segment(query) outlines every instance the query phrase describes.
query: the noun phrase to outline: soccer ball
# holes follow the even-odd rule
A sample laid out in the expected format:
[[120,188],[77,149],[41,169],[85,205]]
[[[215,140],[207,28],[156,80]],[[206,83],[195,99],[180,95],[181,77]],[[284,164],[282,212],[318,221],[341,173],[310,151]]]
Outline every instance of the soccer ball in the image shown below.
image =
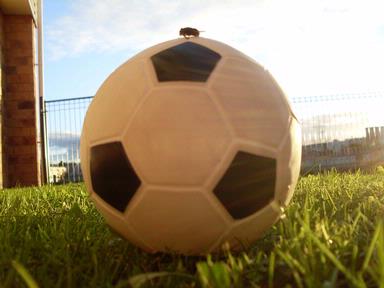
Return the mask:
[[112,229],[147,252],[168,251],[186,254],[202,254],[219,250],[225,242],[235,249],[247,247],[277,221],[284,206],[290,201],[299,175],[301,155],[301,138],[299,125],[284,94],[267,70],[240,52],[222,43],[204,38],[197,37],[189,39],[176,39],[151,47],[136,55],[113,72],[99,89],[86,114],[81,137],[81,164],[85,182],[91,198]]

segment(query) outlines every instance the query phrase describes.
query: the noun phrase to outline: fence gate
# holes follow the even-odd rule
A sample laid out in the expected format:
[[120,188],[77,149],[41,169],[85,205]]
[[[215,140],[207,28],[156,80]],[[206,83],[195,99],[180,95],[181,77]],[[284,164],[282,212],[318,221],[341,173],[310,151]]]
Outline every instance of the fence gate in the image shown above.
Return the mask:
[[46,141],[46,152],[48,165],[47,166],[49,183],[55,183],[57,184],[71,182],[78,182],[83,180],[80,165],[80,139],[81,131],[85,114],[89,105],[92,100],[93,96],[87,97],[45,101]]

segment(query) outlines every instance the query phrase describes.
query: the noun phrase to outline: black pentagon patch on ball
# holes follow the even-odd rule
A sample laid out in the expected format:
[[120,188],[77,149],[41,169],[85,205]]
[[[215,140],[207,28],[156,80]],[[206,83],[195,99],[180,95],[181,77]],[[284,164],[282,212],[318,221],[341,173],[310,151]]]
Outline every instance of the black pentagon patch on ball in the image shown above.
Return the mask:
[[156,54],[151,57],[156,73],[159,82],[174,81],[183,81],[206,82],[218,61],[222,58],[219,54],[212,50],[203,46],[190,42],[185,42],[185,43],[169,48]]
[[276,177],[276,159],[259,156],[240,151],[236,155],[224,175],[214,189],[214,193],[230,214],[235,219],[241,219],[251,215],[264,207],[273,200],[274,196]]
[[131,199],[139,187],[141,182],[137,175],[133,169],[121,143],[119,142],[114,142],[110,143],[98,145],[91,148],[90,159],[91,180],[93,189],[103,200],[116,209],[123,212]]

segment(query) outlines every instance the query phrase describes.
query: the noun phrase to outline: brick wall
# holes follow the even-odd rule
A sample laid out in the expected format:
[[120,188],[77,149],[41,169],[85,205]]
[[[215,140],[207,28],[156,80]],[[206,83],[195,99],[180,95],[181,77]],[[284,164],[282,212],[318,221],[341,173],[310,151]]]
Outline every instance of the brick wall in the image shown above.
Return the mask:
[[35,35],[33,19],[31,16],[15,16],[3,15],[3,30],[4,44],[3,49],[5,69],[3,85],[3,93],[4,109],[2,114],[4,142],[5,156],[5,167],[2,168],[7,172],[6,186],[11,187],[17,185],[23,186],[40,184],[39,169],[39,163],[37,153],[37,143],[36,84],[34,64],[35,54]]
[[4,73],[5,68],[4,61],[4,41],[3,20],[3,16],[0,10],[0,188],[1,188],[6,184],[3,180],[7,178],[7,176],[2,174],[7,170],[2,168],[6,166],[5,159],[6,161],[6,159],[3,147],[3,131],[2,127],[3,121],[2,117],[4,109],[3,106],[3,97],[5,89],[4,77],[5,71]]

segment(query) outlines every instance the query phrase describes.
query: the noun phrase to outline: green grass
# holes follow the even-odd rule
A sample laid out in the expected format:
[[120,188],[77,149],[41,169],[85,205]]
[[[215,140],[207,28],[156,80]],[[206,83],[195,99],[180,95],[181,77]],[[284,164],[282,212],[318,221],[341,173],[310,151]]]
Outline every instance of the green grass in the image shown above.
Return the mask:
[[82,184],[36,188],[11,189],[0,191],[0,287],[186,287],[380,287],[384,287],[384,172],[379,169],[373,174],[349,173],[340,174],[333,172],[315,176],[307,176],[300,179],[293,200],[280,221],[270,229],[264,237],[256,242],[252,248],[241,253],[232,253],[227,249],[219,256],[193,257],[159,254],[148,254],[134,247],[111,232],[88,198]]

